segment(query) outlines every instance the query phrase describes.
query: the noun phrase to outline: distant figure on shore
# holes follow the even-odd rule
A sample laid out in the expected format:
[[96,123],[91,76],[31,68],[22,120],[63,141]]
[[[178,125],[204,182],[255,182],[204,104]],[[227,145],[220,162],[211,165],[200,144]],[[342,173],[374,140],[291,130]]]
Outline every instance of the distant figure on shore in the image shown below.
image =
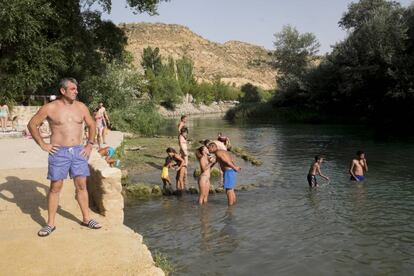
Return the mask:
[[171,182],[169,176],[169,169],[174,167],[174,160],[171,156],[167,156],[164,163],[162,170],[161,177],[163,184],[163,189],[166,189],[168,184],[169,188],[171,188]]
[[0,120],[2,131],[2,132],[6,132],[7,128],[7,122],[10,114],[9,109],[6,103],[4,102],[0,102]]
[[166,151],[169,156],[170,157],[175,161],[178,167],[177,169],[176,180],[176,189],[177,191],[181,191],[184,189],[183,180],[183,171],[186,170],[185,166],[185,162],[181,155],[176,152],[176,150],[170,147]]
[[181,130],[180,134],[178,137],[180,150],[180,154],[184,161],[184,164],[182,170],[182,179],[181,184],[183,185],[182,189],[185,189],[186,184],[187,180],[188,157],[189,153],[188,152],[188,145],[187,141],[188,137],[188,129],[185,127],[184,126]]
[[324,159],[320,156],[315,156],[315,158],[310,168],[308,173],[307,178],[308,183],[311,188],[315,187],[319,187],[316,177],[317,173],[319,175],[326,180],[329,181],[329,177],[326,176],[322,174],[321,169],[321,165]]
[[196,150],[196,156],[199,162],[200,168],[201,173],[198,179],[199,193],[199,203],[200,205],[204,204],[208,202],[208,198],[210,185],[210,170],[212,166],[214,166],[215,162],[210,162],[209,157],[209,151],[207,147],[206,146],[202,146]]
[[105,158],[105,161],[111,166],[109,167],[114,167],[114,166],[118,167],[120,162],[121,161],[112,158],[115,154],[115,149],[111,147],[107,146],[109,147],[101,148],[98,151],[98,152],[101,156]]
[[181,133],[181,129],[185,127],[186,127],[186,125],[188,117],[187,115],[183,115],[183,117],[182,115],[179,123],[178,126],[178,131],[179,135]]
[[100,102],[98,106],[98,114],[99,112],[102,116],[103,129],[102,134],[102,140],[103,144],[107,144],[106,141],[106,136],[109,128],[110,120],[109,122],[109,117],[107,113],[106,109],[104,106],[103,102]]
[[350,180],[353,181],[360,182],[365,180],[364,172],[368,172],[368,168],[367,161],[365,157],[365,152],[361,150],[359,150],[356,154],[356,158],[352,160],[349,171],[351,175]]
[[[68,174],[72,177],[76,188],[76,198],[78,202],[83,216],[82,225],[86,226],[92,229],[98,229],[102,227],[99,223],[90,218],[89,207],[88,193],[86,185],[86,179],[90,174],[88,164],[88,159],[94,143],[95,129],[95,123],[87,107],[82,103],[76,100],[78,92],[77,87],[77,81],[72,78],[65,78],[60,81],[59,88],[61,94],[60,98],[41,107],[37,113],[33,116],[28,125],[28,128],[33,138],[41,149],[49,153],[48,162],[48,174],[47,178],[52,182],[48,194],[48,219],[47,223],[38,233],[39,236],[44,237],[49,235],[56,229],[55,222],[55,217],[59,203],[59,194],[63,185],[63,180],[67,178]],[[51,131],[50,144],[44,142],[39,131],[39,127],[44,119],[48,120]],[[83,122],[85,122],[89,129],[89,139],[85,147],[82,143]]]
[[232,150],[231,149],[231,143],[229,137],[225,136],[220,132],[219,131],[217,140],[225,145],[228,151]]
[[237,177],[237,173],[242,169],[235,165],[233,160],[229,152],[223,150],[219,150],[215,143],[210,143],[208,147],[209,152],[216,155],[216,160],[220,165],[221,169],[224,174],[224,188],[226,192],[227,197],[229,206],[236,204],[236,195],[234,189],[236,185]]
[[104,119],[102,114],[100,113],[99,112],[99,107],[95,109],[93,115],[95,120],[96,130],[95,129],[97,136],[98,148],[101,148],[103,143],[103,139],[104,123]]

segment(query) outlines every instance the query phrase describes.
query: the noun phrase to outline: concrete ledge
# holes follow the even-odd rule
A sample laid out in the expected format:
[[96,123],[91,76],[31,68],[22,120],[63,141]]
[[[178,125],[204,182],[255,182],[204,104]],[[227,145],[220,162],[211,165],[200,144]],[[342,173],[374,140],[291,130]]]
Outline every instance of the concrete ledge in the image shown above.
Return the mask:
[[91,154],[89,161],[90,173],[92,174],[87,179],[87,185],[90,198],[91,204],[98,209],[99,213],[104,216],[113,223],[123,223],[124,215],[123,211],[124,205],[124,200],[122,194],[122,187],[121,180],[122,174],[120,169],[116,168],[111,168],[95,149]]

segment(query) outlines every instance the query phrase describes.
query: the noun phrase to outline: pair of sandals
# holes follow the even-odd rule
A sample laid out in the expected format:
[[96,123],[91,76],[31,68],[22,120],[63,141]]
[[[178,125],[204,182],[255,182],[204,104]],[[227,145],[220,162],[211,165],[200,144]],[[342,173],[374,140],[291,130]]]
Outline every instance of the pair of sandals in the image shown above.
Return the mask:
[[[43,237],[49,236],[52,232],[56,230],[56,226],[52,227],[48,225],[47,225],[43,227],[42,227],[38,233],[38,236]],[[103,227],[98,223],[98,222],[93,219],[92,219],[87,222],[88,223],[82,222],[81,221],[81,225],[87,227],[91,229],[99,229]]]

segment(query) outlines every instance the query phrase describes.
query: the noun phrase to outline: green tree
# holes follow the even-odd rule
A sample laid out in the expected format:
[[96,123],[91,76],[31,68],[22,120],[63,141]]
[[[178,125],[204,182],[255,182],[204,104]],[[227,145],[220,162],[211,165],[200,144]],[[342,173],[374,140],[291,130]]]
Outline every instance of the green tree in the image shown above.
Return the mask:
[[[126,38],[123,32],[111,22],[103,21],[100,12],[92,9],[94,3],[102,5],[105,11],[109,12],[112,2],[108,0],[58,0],[54,1],[40,0],[16,0],[12,1],[0,0],[0,80],[2,84],[0,88],[0,94],[9,99],[16,99],[20,96],[39,93],[43,94],[52,92],[54,82],[64,76],[72,76],[81,81],[89,77],[103,74],[106,68],[106,63],[116,60],[122,61],[125,56],[124,47],[126,43]],[[156,9],[161,0],[127,0],[128,4],[137,12],[156,13]]]
[[196,82],[193,71],[194,67],[194,64],[191,58],[185,56],[176,61],[177,76],[180,87],[183,93],[185,94],[189,93],[192,94],[192,87],[193,89]]
[[147,75],[152,75],[156,76],[159,75],[162,69],[162,65],[161,56],[159,52],[161,50],[157,47],[153,49],[153,48],[149,46],[143,50],[141,65],[145,71],[146,76]]
[[273,65],[284,75],[288,75],[301,76],[306,70],[310,62],[315,59],[315,55],[319,50],[320,45],[314,34],[308,33],[300,34],[297,29],[289,25],[283,27],[282,31],[275,34],[275,41],[274,43],[275,49],[273,53]]

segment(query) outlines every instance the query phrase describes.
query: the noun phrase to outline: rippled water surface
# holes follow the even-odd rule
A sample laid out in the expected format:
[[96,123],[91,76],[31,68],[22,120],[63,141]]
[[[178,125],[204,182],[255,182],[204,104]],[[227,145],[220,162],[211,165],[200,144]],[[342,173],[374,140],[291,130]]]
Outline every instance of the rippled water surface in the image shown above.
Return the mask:
[[[218,119],[195,119],[190,122],[190,137],[197,141],[202,138],[213,137],[221,130],[232,139],[233,144],[244,147],[264,161],[262,167],[253,167],[241,160],[236,160],[243,170],[238,177],[241,184],[257,183],[262,184],[261,188],[237,193],[238,201],[236,206],[227,208],[225,194],[211,195],[207,206],[199,207],[196,203],[196,195],[187,195],[133,203],[125,208],[125,223],[143,235],[152,252],[157,250],[168,255],[177,268],[176,275],[407,275],[413,275],[414,263],[414,143],[412,139],[388,137],[359,127],[344,126],[276,125],[235,126]],[[350,161],[356,151],[361,148],[366,151],[370,171],[364,184],[350,184],[347,172]],[[314,155],[322,152],[327,158],[321,170],[333,180],[328,184],[319,179],[323,185],[318,189],[310,190],[306,181],[306,175]],[[160,172],[134,176],[135,180],[143,180],[158,184]],[[196,181],[190,177],[190,184],[195,185]],[[174,122],[168,131],[173,131]]]

